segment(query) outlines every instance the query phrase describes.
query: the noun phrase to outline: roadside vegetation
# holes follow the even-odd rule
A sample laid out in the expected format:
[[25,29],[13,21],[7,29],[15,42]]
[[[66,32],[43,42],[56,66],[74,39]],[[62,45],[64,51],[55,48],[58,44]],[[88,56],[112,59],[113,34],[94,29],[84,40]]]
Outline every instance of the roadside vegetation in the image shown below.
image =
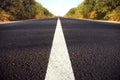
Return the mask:
[[83,2],[76,7],[69,10],[65,16],[65,17],[76,18],[82,18],[97,19],[107,20],[116,21],[120,21],[120,0],[84,0]]
[[46,18],[51,17],[54,15],[51,13],[45,8],[40,4],[34,0],[0,0],[0,21],[9,21],[18,20],[31,19],[35,19]]

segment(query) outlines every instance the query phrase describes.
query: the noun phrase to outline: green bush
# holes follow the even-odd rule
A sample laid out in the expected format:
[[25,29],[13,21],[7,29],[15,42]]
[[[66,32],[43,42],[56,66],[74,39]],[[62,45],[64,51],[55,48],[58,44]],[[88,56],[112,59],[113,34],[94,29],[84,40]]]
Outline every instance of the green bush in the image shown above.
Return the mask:
[[120,21],[120,6],[118,7],[114,10],[112,12],[110,15],[109,20],[116,21]]

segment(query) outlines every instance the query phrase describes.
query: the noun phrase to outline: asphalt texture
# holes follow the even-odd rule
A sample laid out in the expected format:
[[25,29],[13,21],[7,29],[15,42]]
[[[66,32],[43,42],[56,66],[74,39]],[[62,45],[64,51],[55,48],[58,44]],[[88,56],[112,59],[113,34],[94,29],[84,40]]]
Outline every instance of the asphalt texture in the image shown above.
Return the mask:
[[61,22],[63,27],[63,31],[65,36],[66,42],[68,49],[68,50],[72,64],[73,69],[75,77],[75,80],[120,80],[120,24],[107,23],[101,22],[88,21],[84,20],[61,18]]
[[47,68],[49,58],[52,42],[54,35],[56,25],[57,21],[57,18],[53,18],[55,19],[49,19],[35,20],[31,20],[14,23],[4,24],[0,24],[0,80],[44,80]]
[[[62,25],[63,30],[70,58],[75,78],[75,80],[120,80],[120,24],[109,23],[80,20],[76,19],[60,18]],[[47,69],[48,62],[53,39],[56,25],[57,21],[57,18],[50,18],[52,19],[32,20],[25,21],[14,23],[4,24],[0,24],[0,80],[44,80]]]

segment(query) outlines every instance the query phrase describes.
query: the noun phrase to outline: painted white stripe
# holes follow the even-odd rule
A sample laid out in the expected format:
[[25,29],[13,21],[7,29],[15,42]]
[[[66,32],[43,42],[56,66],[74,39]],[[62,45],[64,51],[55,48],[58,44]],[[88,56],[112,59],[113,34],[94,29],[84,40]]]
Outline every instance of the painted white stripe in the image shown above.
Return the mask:
[[72,68],[68,52],[65,40],[63,33],[61,24],[60,19],[58,19],[56,28],[53,41],[52,47],[49,60],[47,71],[46,75],[45,80],[75,80],[75,79]]

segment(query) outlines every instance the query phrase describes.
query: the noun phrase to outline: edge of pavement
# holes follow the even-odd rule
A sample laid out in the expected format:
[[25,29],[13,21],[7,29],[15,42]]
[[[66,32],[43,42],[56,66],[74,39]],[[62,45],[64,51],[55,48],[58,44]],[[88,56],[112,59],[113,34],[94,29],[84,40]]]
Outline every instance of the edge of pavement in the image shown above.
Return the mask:
[[30,20],[25,20],[13,21],[1,22],[0,23],[0,24],[4,24],[15,23],[27,21],[37,20],[35,19],[28,19]]
[[[29,21],[40,20],[45,19],[49,19],[47,18],[43,18],[41,19],[29,19],[23,20],[13,21],[1,22],[0,23],[0,24],[4,24],[15,23],[24,22]],[[52,17],[51,16],[51,18],[52,18]],[[53,18],[54,18],[54,17],[53,16]]]
[[120,22],[114,21],[101,20],[96,20],[90,19],[80,18],[76,18],[76,19],[88,21],[100,22],[109,23],[120,24]]
[[[119,22],[115,21],[111,21],[103,20],[96,20],[92,19],[80,18],[69,18],[71,19],[75,19],[87,21],[100,22],[109,23],[120,24],[120,20]],[[4,24],[15,23],[27,21],[40,20],[38,19],[27,19],[29,20],[24,20],[14,21],[2,22],[0,22],[0,24]],[[63,18],[65,18],[64,16]]]

